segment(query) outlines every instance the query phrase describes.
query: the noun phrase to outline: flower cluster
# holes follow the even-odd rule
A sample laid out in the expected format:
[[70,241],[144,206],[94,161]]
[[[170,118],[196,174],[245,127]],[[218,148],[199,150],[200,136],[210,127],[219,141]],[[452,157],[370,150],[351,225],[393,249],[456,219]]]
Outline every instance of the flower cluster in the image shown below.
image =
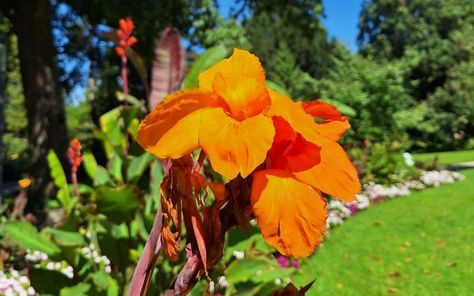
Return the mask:
[[429,187],[437,187],[443,184],[449,184],[458,181],[464,180],[465,176],[459,173],[446,170],[442,170],[440,171],[424,171],[418,180],[409,180],[402,183],[395,184],[388,187],[380,184],[371,183],[364,186],[364,189],[362,193],[356,195],[356,201],[346,203],[336,200],[330,200],[327,205],[327,207],[329,214],[327,221],[327,227],[330,228],[344,223],[344,220],[350,217],[359,211],[368,207],[371,202],[377,202],[385,199],[389,199],[399,197],[411,195],[411,190],[420,190]]
[[64,261],[58,262],[50,261],[48,255],[42,252],[36,250],[32,251],[26,248],[25,260],[30,263],[31,263],[33,267],[38,268],[44,268],[48,270],[54,270],[60,272],[69,278],[73,279],[74,275],[74,271],[72,267]]
[[440,171],[429,171],[423,172],[420,178],[421,182],[422,182],[428,186],[432,186],[437,187],[442,184],[450,183],[454,183],[456,181],[465,179],[464,175],[461,174],[457,172],[453,172],[446,170],[442,170]]
[[112,271],[110,259],[106,256],[102,255],[102,257],[98,252],[94,244],[90,243],[88,247],[85,247],[81,249],[81,253],[85,258],[90,259],[96,264],[103,265],[103,267],[106,273],[110,273]]
[[[239,197],[241,201],[249,198],[251,215],[255,218],[265,240],[285,256],[296,257],[309,256],[321,242],[326,226],[327,211],[322,192],[346,201],[353,201],[361,188],[357,172],[344,151],[337,141],[350,126],[347,119],[333,106],[319,101],[300,103],[266,86],[265,73],[257,57],[244,50],[235,49],[231,57],[221,61],[199,75],[199,87],[174,93],[168,96],[141,122],[137,134],[137,140],[144,149],[162,159],[181,159],[198,149],[207,157],[213,169],[230,181],[247,180],[250,185],[249,196]],[[176,258],[176,248],[169,248],[180,238],[175,234],[171,234],[166,222],[163,243],[171,258]],[[171,211],[165,210],[166,217],[175,216]],[[169,203],[173,198],[169,196],[161,203]],[[200,248],[201,256],[205,247],[202,241]],[[197,178],[196,173],[190,178]]]
[[83,160],[83,158],[81,154],[81,144],[79,140],[75,138],[70,141],[70,145],[67,150],[67,154],[71,167],[71,171],[75,173],[76,173],[78,168],[81,164]]
[[123,59],[126,59],[127,55],[128,49],[135,44],[137,40],[132,34],[135,28],[133,21],[129,18],[119,19],[119,24],[120,28],[117,31],[117,35],[119,40],[118,44],[115,48],[117,55]]
[[36,295],[35,289],[31,286],[29,278],[25,275],[23,275],[18,271],[14,269],[10,269],[8,272],[0,271],[0,295],[11,296],[21,296]]

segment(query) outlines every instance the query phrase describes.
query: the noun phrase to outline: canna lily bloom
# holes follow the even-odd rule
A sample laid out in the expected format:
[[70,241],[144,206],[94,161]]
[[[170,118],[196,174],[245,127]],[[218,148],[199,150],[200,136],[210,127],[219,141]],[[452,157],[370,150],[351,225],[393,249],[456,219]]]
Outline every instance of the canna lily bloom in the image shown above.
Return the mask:
[[231,57],[221,61],[199,75],[199,88],[189,89],[174,93],[166,97],[140,124],[137,135],[137,140],[144,149],[160,158],[179,158],[201,147],[207,155],[214,170],[229,179],[233,179],[239,174],[245,178],[259,165],[263,163],[272,144],[275,131],[271,117],[268,113],[271,103],[269,92],[265,85],[265,75],[262,67],[257,57],[244,50],[235,49]]
[[[144,149],[160,158],[179,158],[199,148],[203,149],[215,171],[231,180],[240,174],[244,178],[253,173],[250,201],[257,222],[266,241],[286,256],[301,257],[309,255],[321,241],[326,225],[327,212],[321,192],[349,201],[354,199],[360,188],[357,172],[340,145],[336,142],[350,126],[346,118],[330,105],[322,102],[296,103],[286,96],[265,87],[265,75],[257,57],[243,50],[235,49],[231,57],[220,62],[201,74],[199,78],[199,88],[189,89],[168,95],[141,123],[137,133],[137,140]],[[261,166],[262,170],[254,170]]]

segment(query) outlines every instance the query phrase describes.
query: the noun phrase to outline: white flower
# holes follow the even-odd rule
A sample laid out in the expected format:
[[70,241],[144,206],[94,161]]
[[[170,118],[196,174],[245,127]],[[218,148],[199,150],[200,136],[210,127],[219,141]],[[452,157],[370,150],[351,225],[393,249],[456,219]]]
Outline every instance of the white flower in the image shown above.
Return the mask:
[[235,250],[233,253],[233,256],[238,260],[244,259],[245,255],[246,254],[242,251]]
[[403,155],[404,160],[406,165],[410,166],[410,167],[414,166],[415,163],[413,158],[411,154],[407,152],[404,152]]
[[219,276],[217,279],[217,283],[218,287],[220,287],[225,288],[229,286],[229,284],[225,276]]

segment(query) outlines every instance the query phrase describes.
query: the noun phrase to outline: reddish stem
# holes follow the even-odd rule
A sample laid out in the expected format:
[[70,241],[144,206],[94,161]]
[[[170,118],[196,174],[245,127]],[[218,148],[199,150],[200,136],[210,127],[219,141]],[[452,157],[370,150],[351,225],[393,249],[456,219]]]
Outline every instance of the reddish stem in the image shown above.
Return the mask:
[[204,160],[205,160],[206,154],[203,149],[200,152],[198,159],[193,170],[193,172],[198,172],[202,168]]
[[79,192],[77,176],[76,170],[73,169],[71,173],[71,179],[73,184],[75,196],[80,197],[80,192]]
[[124,122],[125,145],[125,147],[124,151],[125,155],[128,155],[129,140],[128,138],[127,127],[125,126],[125,122],[124,111],[128,104],[128,92],[129,94],[128,83],[127,62],[127,51],[125,51],[125,53],[121,58],[121,71],[122,87],[122,91],[124,95],[124,101],[122,107],[122,115]]

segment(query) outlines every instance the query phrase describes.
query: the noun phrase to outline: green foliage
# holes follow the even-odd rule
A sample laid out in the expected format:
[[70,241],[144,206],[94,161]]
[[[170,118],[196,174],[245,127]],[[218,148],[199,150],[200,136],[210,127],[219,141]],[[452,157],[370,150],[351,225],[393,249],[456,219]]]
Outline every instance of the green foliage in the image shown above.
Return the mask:
[[386,0],[365,2],[361,16],[359,40],[362,46],[362,53],[366,56],[373,57],[377,62],[396,61],[407,61],[407,67],[404,71],[403,78],[404,88],[417,104],[417,117],[420,124],[410,123],[409,134],[415,141],[415,147],[427,150],[451,149],[462,147],[466,144],[466,140],[474,133],[473,115],[474,95],[472,77],[474,61],[474,13],[474,2],[468,0],[460,1],[407,1],[397,2]]
[[[330,66],[331,62],[330,58],[333,47],[333,43],[328,41],[327,35],[326,31],[322,25],[320,19],[323,14],[323,8],[320,0],[286,1],[280,1],[271,0],[267,1],[245,1],[252,15],[243,21],[243,25],[245,29],[247,37],[251,44],[254,53],[259,56],[263,63],[267,72],[276,72],[273,61],[276,54],[285,45],[281,43],[286,40],[288,49],[293,55],[296,64],[301,71],[309,74],[313,77],[319,78],[325,75]],[[270,75],[270,80],[275,80]]]
[[[383,63],[359,56],[350,54],[347,49],[340,46],[334,60],[335,67],[330,72],[327,78],[318,81],[318,93],[323,100],[332,99],[343,103],[351,108],[357,114],[349,114],[351,125],[350,136],[343,139],[348,143],[354,143],[359,145],[366,139],[372,142],[390,141],[395,138],[406,138],[406,131],[403,127],[405,123],[396,120],[399,112],[403,112],[413,105],[412,98],[406,91],[404,87],[403,77],[407,62],[402,61]],[[408,117],[407,120],[413,121],[414,117]],[[412,123],[418,125],[418,121]]]
[[[3,23],[0,29],[1,33],[7,37],[7,80],[5,92],[5,107],[4,111],[5,121],[5,132],[3,135],[4,150],[2,152],[7,160],[14,160],[25,156],[27,148],[27,128],[26,111],[24,105],[24,100],[23,89],[20,70],[20,62],[18,56],[17,36],[13,34],[7,34],[9,30],[9,23]],[[0,16],[2,23],[7,21]]]
[[58,187],[57,198],[61,205],[66,211],[69,214],[72,209],[72,201],[69,190],[67,181],[66,176],[59,160],[56,154],[53,150],[48,151],[47,159],[50,170],[50,173],[55,185]]
[[49,256],[56,256],[61,252],[57,245],[50,240],[45,235],[38,233],[34,226],[27,222],[23,221],[11,221],[3,225],[4,236],[5,235],[16,243],[22,247],[26,249],[37,250],[45,253]]
[[97,211],[108,217],[113,223],[119,224],[125,221],[130,221],[134,214],[138,209],[140,205],[142,197],[139,190],[135,187],[131,185],[124,185],[117,188],[103,187],[99,187],[96,189],[92,198],[97,202]]
[[403,159],[402,155],[405,150],[404,145],[396,142],[388,142],[384,143],[377,143],[370,145],[367,152],[364,170],[361,171],[363,178],[362,182],[366,184],[370,182],[374,182],[380,184],[385,184],[389,185],[411,179],[419,175],[419,171],[416,168],[408,166]]

